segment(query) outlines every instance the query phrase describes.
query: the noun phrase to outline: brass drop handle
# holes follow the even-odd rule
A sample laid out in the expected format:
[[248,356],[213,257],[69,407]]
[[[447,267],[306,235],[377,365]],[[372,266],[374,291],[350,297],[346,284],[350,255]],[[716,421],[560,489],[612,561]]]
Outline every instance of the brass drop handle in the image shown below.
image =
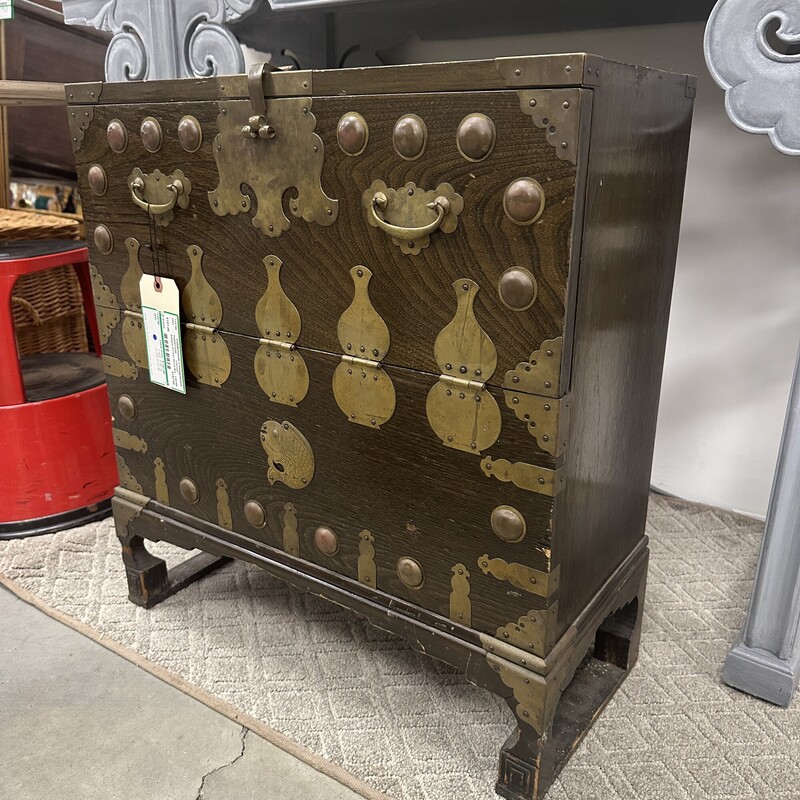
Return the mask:
[[378,190],[374,195],[369,210],[375,224],[391,236],[401,240],[408,240],[413,241],[429,235],[438,229],[447,215],[450,211],[450,202],[445,196],[437,196],[433,202],[426,204],[426,207],[437,212],[436,219],[424,226],[418,227],[406,227],[390,224],[378,213],[385,211],[389,204],[387,194]]
[[175,178],[167,184],[167,188],[173,195],[171,199],[164,203],[160,203],[156,204],[148,202],[141,194],[145,188],[144,180],[140,177],[135,177],[130,182],[131,195],[135,204],[150,214],[164,214],[173,209],[179,198],[184,193],[185,189],[183,182],[179,178]]

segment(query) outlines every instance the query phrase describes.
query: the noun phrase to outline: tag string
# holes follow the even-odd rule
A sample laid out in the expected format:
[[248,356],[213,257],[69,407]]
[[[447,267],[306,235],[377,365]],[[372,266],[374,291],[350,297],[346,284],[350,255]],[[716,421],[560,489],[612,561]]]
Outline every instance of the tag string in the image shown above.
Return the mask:
[[161,269],[159,248],[158,241],[158,227],[153,214],[148,214],[148,231],[150,240],[151,250],[153,253],[153,268],[154,272],[156,289],[160,291],[161,285]]

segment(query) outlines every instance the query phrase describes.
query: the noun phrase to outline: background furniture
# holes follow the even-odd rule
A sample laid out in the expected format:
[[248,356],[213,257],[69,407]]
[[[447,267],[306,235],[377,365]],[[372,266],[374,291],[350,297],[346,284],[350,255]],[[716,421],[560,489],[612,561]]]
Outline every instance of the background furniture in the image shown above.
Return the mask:
[[[84,523],[108,515],[110,497],[118,481],[106,387],[99,354],[100,337],[93,303],[87,251],[82,242],[63,240],[44,240],[0,243],[0,475],[0,539],[49,532]],[[12,307],[14,289],[19,278],[73,264],[79,280],[94,345],[95,353],[48,353],[19,356]]]
[[[800,679],[800,353],[794,377],[751,603],[742,635],[727,657],[723,678],[727,684],[786,707]],[[767,134],[775,148],[788,155],[800,155],[800,108],[797,103],[797,92],[800,87],[800,36],[797,31],[800,14],[796,4],[779,0],[720,0],[709,19],[706,40],[706,53],[710,72],[726,92],[726,108],[733,123],[750,133]]]

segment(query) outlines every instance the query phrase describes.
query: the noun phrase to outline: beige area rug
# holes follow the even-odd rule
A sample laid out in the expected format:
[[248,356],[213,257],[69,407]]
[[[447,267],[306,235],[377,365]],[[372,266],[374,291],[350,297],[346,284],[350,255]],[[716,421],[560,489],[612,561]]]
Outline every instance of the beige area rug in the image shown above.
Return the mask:
[[[405,643],[325,601],[290,588],[256,568],[242,563],[229,565],[147,612],[127,602],[125,575],[110,520],[60,534],[0,544],[0,573],[52,607],[153,662],[158,673],[185,689],[192,686],[211,694],[223,711],[253,716],[272,739],[367,795],[375,795],[359,781],[398,800],[463,800],[492,798],[499,746],[513,727],[512,714],[500,700],[466,682],[455,670],[413,652]],[[743,623],[763,525],[719,510],[653,496],[648,521],[652,552],[640,662],[548,794],[548,800],[678,800],[682,798],[800,798],[800,696],[785,710],[723,687],[720,677],[724,656]],[[160,544],[152,549],[174,561],[186,555]]]

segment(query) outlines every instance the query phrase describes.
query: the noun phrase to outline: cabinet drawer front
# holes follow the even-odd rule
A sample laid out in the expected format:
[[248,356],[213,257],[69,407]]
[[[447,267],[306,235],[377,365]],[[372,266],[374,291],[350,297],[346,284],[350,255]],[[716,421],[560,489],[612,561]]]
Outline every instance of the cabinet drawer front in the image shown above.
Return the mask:
[[[267,115],[275,124],[275,139],[250,141],[241,135],[241,120],[247,121],[250,101],[98,105],[76,156],[93,263],[117,297],[130,260],[126,240],[137,240],[141,269],[175,278],[182,290],[191,277],[190,245],[203,248],[203,271],[222,302],[221,330],[263,336],[256,308],[268,285],[267,258],[280,259],[282,288],[299,313],[301,328],[294,338],[303,347],[341,354],[338,320],[354,300],[353,267],[364,266],[372,273],[369,298],[390,332],[390,344],[383,362],[435,374],[443,371],[434,354],[435,339],[456,313],[460,280],[476,283],[475,316],[497,350],[496,368],[480,380],[498,386],[546,342],[569,339],[577,257],[570,242],[579,241],[583,174],[592,91],[564,89],[347,97],[287,98],[267,100]],[[186,192],[168,214],[156,215],[157,225],[133,198],[130,183],[137,169],[145,179],[137,198],[162,204],[171,197],[163,187],[179,173]],[[535,393],[557,397],[567,392],[570,349],[567,345],[555,382]],[[448,196],[448,212],[436,229],[420,237],[418,231],[438,222],[437,196]],[[126,147],[117,153],[109,143],[109,124],[119,139],[119,125],[127,132]],[[99,248],[92,239],[98,226],[106,226],[113,242],[101,232]],[[397,227],[413,229],[409,241],[395,235]],[[387,199],[382,209],[371,202],[378,193]],[[196,138],[178,135],[190,124]],[[537,191],[543,204],[537,217]]]
[[[555,607],[559,571],[551,571],[550,549],[555,487],[525,489],[495,478],[481,468],[483,454],[472,454],[445,447],[426,422],[426,397],[436,382],[428,376],[393,367],[384,368],[397,393],[397,413],[390,423],[376,430],[349,422],[338,408],[332,390],[333,373],[343,362],[326,354],[300,350],[311,378],[308,399],[295,409],[266,401],[251,367],[260,343],[248,337],[224,335],[236,380],[222,389],[191,382],[184,397],[150,383],[141,373],[138,378],[108,377],[122,487],[333,572],[389,597],[394,596],[454,622],[494,636],[498,629],[527,615]],[[500,403],[506,431],[492,449],[495,465],[522,459],[529,444],[517,434],[514,412]],[[119,327],[105,347],[106,359],[126,355]],[[273,428],[280,428],[275,448],[268,441]],[[543,651],[543,629],[535,647]]]

